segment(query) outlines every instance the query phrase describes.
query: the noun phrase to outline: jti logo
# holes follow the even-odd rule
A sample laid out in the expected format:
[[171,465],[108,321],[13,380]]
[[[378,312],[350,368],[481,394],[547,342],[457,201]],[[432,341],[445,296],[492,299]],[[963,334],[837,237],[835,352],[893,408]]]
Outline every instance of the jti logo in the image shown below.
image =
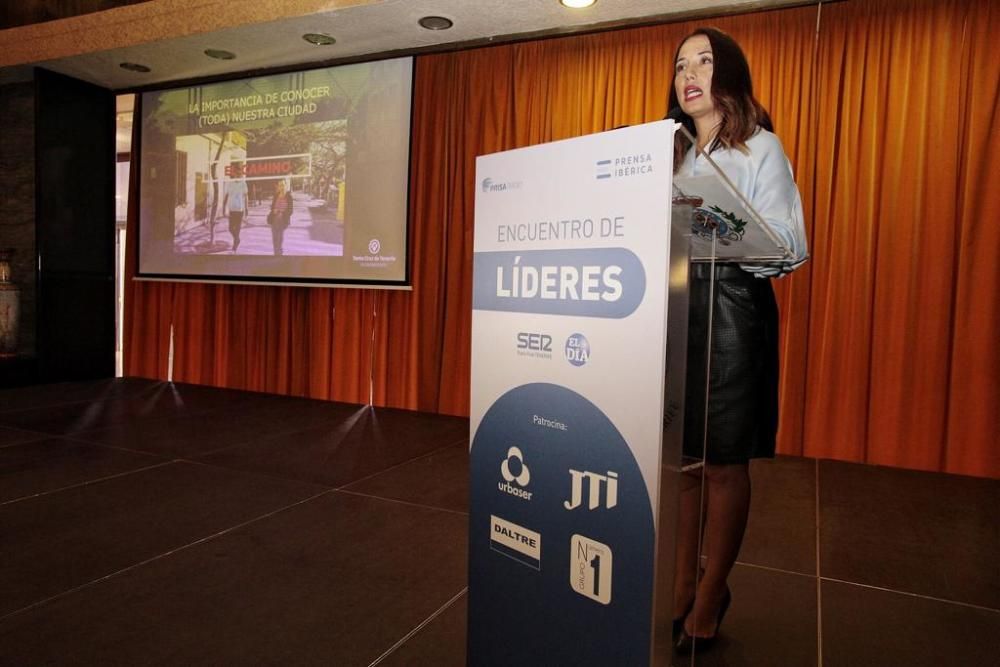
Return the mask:
[[579,507],[583,501],[584,480],[587,479],[588,510],[596,509],[601,505],[602,485],[606,490],[604,504],[607,509],[611,509],[617,505],[618,497],[618,476],[616,472],[608,471],[606,476],[595,473],[570,469],[571,481],[571,499],[564,502],[564,507],[568,510],[573,510]]

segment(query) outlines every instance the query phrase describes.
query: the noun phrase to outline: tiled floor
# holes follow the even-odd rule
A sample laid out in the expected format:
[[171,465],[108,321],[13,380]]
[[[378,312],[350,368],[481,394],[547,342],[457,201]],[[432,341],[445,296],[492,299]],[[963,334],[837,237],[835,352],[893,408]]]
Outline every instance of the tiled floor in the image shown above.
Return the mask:
[[[234,665],[238,664],[432,666],[463,665],[465,660],[468,421],[463,419],[141,380],[119,380],[0,391],[0,665]],[[718,644],[695,665],[993,665],[1000,652],[1000,482],[802,459],[781,458],[753,463],[754,500],[746,542],[731,580],[734,602]]]

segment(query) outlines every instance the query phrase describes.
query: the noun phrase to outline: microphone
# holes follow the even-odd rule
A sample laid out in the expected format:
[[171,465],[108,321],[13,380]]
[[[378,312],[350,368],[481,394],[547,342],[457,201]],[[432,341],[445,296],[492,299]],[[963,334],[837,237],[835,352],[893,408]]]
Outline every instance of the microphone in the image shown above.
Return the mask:
[[[672,120],[676,122],[676,123],[680,123],[680,119],[683,114],[682,110],[679,106],[672,109],[664,116],[663,120]],[[616,130],[626,128],[631,126],[628,124],[615,126],[612,130]]]

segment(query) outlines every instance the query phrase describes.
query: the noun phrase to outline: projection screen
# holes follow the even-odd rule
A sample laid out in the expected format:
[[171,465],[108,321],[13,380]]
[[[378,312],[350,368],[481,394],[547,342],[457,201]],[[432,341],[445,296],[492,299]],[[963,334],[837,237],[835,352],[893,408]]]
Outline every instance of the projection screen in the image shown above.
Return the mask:
[[407,223],[413,58],[401,58],[218,82],[141,93],[138,278],[147,279],[387,286],[408,286]]

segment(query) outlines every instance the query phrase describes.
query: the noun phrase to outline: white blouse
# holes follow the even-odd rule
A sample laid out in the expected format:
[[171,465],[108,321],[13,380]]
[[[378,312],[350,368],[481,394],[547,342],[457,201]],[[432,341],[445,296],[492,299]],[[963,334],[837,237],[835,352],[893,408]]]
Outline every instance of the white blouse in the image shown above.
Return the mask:
[[[791,166],[780,141],[776,135],[759,127],[757,132],[746,142],[748,153],[737,149],[718,148],[709,155],[794,255],[791,260],[779,264],[759,265],[740,265],[743,269],[762,277],[781,276],[801,266],[809,258],[800,195],[795,183]],[[681,174],[692,176],[713,173],[712,169],[703,156],[697,154],[693,147],[687,153],[679,170]]]

